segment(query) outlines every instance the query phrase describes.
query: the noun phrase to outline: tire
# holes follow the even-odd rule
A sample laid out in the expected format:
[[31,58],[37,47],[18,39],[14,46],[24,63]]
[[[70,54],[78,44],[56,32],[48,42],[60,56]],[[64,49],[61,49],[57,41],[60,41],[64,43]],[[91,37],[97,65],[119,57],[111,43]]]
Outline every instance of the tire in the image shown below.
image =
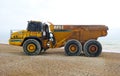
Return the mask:
[[28,55],[36,55],[40,54],[40,53],[42,49],[41,45],[37,40],[33,39],[30,39],[26,40],[23,44],[23,49],[25,54]]
[[94,40],[89,40],[84,44],[83,51],[84,49],[84,54],[89,57],[96,57],[100,55],[102,51],[102,47],[100,43],[98,41]]
[[82,50],[82,46],[80,42],[74,39],[71,40],[69,40],[65,45],[65,49],[64,47],[65,53],[66,55],[71,56],[79,56],[80,55]]

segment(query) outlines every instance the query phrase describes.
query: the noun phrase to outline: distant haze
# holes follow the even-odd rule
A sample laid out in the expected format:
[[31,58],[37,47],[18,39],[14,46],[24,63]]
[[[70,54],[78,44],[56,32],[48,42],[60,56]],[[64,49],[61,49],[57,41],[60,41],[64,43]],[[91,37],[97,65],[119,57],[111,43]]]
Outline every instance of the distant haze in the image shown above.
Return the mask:
[[109,27],[108,36],[101,39],[114,39],[112,40],[120,39],[119,33],[120,33],[119,28],[120,30],[120,15],[119,6],[120,8],[119,0],[1,0],[0,3],[0,43],[7,43],[9,38],[11,28],[12,29],[26,29],[27,25],[27,21],[32,20],[45,21],[49,21],[53,23],[54,24],[103,24],[108,26]]

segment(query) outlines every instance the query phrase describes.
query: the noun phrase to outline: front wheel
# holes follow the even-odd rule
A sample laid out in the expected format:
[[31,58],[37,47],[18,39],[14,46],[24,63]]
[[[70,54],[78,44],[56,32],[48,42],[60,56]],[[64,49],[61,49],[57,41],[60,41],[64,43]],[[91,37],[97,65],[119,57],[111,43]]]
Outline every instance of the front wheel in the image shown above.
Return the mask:
[[83,49],[86,56],[91,57],[96,57],[100,55],[102,51],[102,47],[100,43],[98,41],[94,40],[88,40],[84,45]]
[[29,39],[25,41],[23,45],[23,49],[25,54],[30,55],[36,55],[40,54],[40,53],[42,49],[41,45],[37,40],[33,39]]

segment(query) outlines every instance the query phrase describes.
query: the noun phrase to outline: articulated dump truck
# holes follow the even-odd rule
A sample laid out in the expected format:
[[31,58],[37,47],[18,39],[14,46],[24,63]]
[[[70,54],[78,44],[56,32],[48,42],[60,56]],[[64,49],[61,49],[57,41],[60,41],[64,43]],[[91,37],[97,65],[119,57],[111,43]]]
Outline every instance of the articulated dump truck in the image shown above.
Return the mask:
[[65,53],[66,55],[71,56],[78,56],[82,53],[86,54],[85,55],[85,56],[92,57],[96,57],[100,55],[102,51],[102,47],[100,43],[100,42],[97,41],[98,37],[102,37],[107,35],[107,33],[108,27],[104,25],[55,25],[49,22],[48,23],[44,23],[37,21],[28,21],[28,26],[26,30],[16,31],[18,32],[12,32],[9,40],[9,44],[13,45],[22,46],[23,48],[24,53],[28,55],[38,55],[50,48],[57,48],[64,47]]

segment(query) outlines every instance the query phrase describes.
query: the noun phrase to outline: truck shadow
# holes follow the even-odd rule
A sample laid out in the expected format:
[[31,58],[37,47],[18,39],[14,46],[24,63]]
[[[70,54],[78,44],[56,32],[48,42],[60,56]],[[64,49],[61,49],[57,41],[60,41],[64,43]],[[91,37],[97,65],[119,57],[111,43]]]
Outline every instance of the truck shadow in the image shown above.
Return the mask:
[[[63,50],[59,51],[57,51],[53,50],[54,51],[50,50],[52,51],[48,51],[42,52],[38,55],[32,55],[35,56],[67,56]],[[15,56],[29,56],[31,55],[26,55],[24,52],[20,51],[16,51],[12,52],[9,52],[5,53],[8,55]],[[84,57],[85,55],[86,54],[82,53],[79,55]]]
[[50,56],[55,55],[60,56],[64,56],[65,55],[64,52],[60,51],[55,51],[57,52],[43,52],[39,55],[47,56],[46,55]]
[[[44,52],[39,55],[48,56],[68,56],[63,52],[57,51],[59,52]],[[86,54],[82,53],[78,56],[82,56],[85,57],[85,55]]]

